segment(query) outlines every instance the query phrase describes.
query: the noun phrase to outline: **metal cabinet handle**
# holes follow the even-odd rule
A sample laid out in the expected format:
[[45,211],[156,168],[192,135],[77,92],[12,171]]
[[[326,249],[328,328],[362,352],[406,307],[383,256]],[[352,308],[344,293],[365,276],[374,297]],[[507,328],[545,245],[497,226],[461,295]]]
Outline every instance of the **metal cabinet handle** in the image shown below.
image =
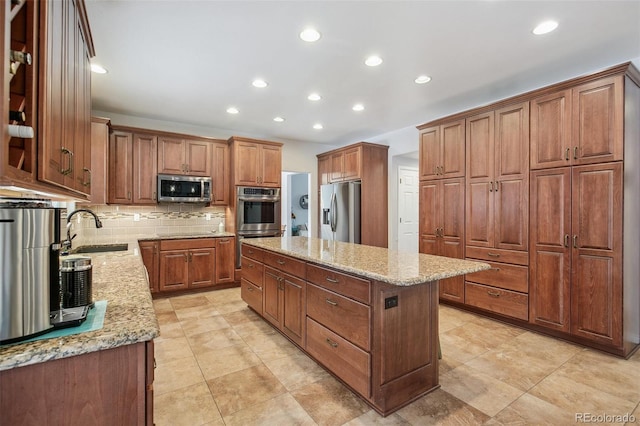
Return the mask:
[[574,248],[578,248],[578,235],[574,235],[573,238],[573,246]]
[[490,187],[489,192],[493,192],[493,181],[490,182]]
[[331,278],[327,276],[326,279],[326,281],[337,284],[339,281],[336,279]]
[[131,191],[128,191],[127,198],[127,200],[131,200]]
[[325,300],[327,304],[329,304],[333,306],[337,306],[338,304],[337,302],[330,300],[332,299],[326,298]]
[[495,187],[494,192],[498,192],[499,188],[499,183],[497,180],[495,183]]
[[247,290],[251,292],[255,291],[254,290],[250,285],[247,285]]
[[155,192],[153,192],[152,199],[153,200],[155,200],[153,201],[157,200],[157,193]]
[[82,182],[82,185],[86,187],[91,186],[91,170],[87,168],[83,168],[83,178],[85,173],[88,173],[88,180]]
[[578,158],[578,146],[575,146],[574,149],[574,159],[577,160]]
[[487,255],[493,257],[500,257],[500,254],[498,253],[494,253],[488,252]]
[[279,259],[278,258],[277,262],[279,265],[283,265],[287,262],[286,261]]
[[250,268],[254,268],[254,264],[248,264],[247,267]]
[[492,297],[500,297],[500,293],[491,291],[487,291],[487,294]]
[[190,251],[189,254],[189,262],[192,262],[193,255]]
[[495,271],[500,271],[500,268],[490,268],[490,270]]
[[565,160],[569,161],[570,159],[570,148],[566,148],[565,156]]
[[331,347],[336,348],[338,346],[337,342],[332,341],[330,338],[326,338],[326,341]]
[[570,236],[567,234],[565,234],[564,239],[564,245],[565,247],[569,247],[569,242]]
[[71,174],[73,171],[73,152],[64,147],[60,149],[63,155],[64,154],[68,156],[68,166],[66,169],[62,169],[60,172],[61,174],[66,176],[67,175]]
[[188,257],[187,253],[185,253],[183,254],[185,261],[185,263],[188,262]]

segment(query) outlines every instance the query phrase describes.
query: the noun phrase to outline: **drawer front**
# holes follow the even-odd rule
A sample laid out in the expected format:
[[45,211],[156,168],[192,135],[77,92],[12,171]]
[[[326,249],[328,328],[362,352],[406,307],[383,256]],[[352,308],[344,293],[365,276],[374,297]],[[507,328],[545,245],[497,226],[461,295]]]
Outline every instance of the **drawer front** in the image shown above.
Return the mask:
[[263,262],[264,256],[264,251],[255,247],[246,245],[247,244],[242,244],[241,247],[241,252],[242,256],[253,259],[260,262]]
[[186,249],[209,248],[215,248],[215,239],[211,238],[195,238],[191,239],[183,239],[161,240],[160,243],[160,251],[171,250],[182,250]]
[[307,287],[307,315],[354,344],[366,350],[370,350],[370,308],[367,306],[342,296],[336,293],[325,290],[310,283]]
[[485,260],[491,262],[501,262],[527,266],[529,263],[529,259],[528,252],[509,250],[485,248],[478,247],[466,246],[466,257],[474,259]]
[[352,298],[366,304],[370,304],[370,282],[366,280],[311,264],[307,264],[307,280],[322,287],[345,296]]
[[305,279],[306,273],[306,262],[295,259],[288,256],[282,255],[274,252],[266,251],[264,254],[264,263],[286,273]]
[[370,397],[370,355],[366,352],[352,344],[310,318],[307,317],[307,340],[306,351],[355,390],[366,397]]
[[465,303],[469,305],[488,310],[500,314],[517,318],[524,320],[528,320],[528,295],[483,285],[465,282]]
[[264,265],[261,263],[250,258],[242,256],[241,261],[241,277],[249,281],[255,285],[261,288],[263,283]]
[[492,286],[524,293],[528,293],[528,267],[508,264],[490,262],[491,269],[470,274],[466,274],[465,280],[476,283],[485,284]]
[[262,315],[263,311],[262,294],[262,289],[254,285],[245,279],[243,277],[241,280],[241,298],[253,309],[259,314]]

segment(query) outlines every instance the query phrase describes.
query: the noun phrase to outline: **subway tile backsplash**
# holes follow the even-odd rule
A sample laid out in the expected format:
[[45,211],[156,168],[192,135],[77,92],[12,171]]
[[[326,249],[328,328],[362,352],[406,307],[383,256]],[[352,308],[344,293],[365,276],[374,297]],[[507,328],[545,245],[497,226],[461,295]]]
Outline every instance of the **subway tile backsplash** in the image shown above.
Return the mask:
[[114,242],[131,235],[149,235],[173,233],[173,234],[206,233],[217,230],[220,222],[225,220],[225,207],[216,206],[210,207],[188,204],[160,204],[156,206],[126,206],[104,205],[86,205],[81,207],[90,209],[97,214],[104,226],[96,230],[93,218],[88,214],[78,214],[73,219],[71,234],[78,234],[73,243],[74,247],[91,244],[97,241],[102,242]]

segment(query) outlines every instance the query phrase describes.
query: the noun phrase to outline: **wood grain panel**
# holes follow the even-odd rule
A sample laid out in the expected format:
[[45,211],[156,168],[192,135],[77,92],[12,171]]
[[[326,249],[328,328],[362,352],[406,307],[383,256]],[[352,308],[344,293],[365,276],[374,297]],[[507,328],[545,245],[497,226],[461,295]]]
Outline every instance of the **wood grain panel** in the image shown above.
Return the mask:
[[191,249],[189,252],[189,286],[192,288],[209,287],[214,285],[216,277],[215,269],[216,259],[215,249],[211,248],[206,248],[204,249]]
[[263,278],[264,272],[264,268],[263,264],[252,259],[244,256],[242,256],[241,261],[241,269],[242,279],[246,279],[258,287],[262,287]]
[[216,278],[215,280],[216,284],[227,283],[234,282],[235,270],[235,238],[231,237],[226,238],[215,238],[215,272]]
[[455,122],[441,125],[441,144],[440,165],[442,168],[441,173],[444,178],[448,178],[461,177],[465,175],[465,120],[460,120]]
[[160,251],[169,250],[196,249],[199,248],[215,248],[215,238],[194,238],[190,239],[180,239],[160,240]]
[[467,281],[483,284],[524,293],[529,293],[529,282],[528,278],[529,272],[527,267],[502,263],[490,262],[491,269],[483,271],[465,275]]
[[293,276],[286,274],[282,274],[281,294],[283,307],[282,316],[280,325],[282,332],[300,346],[304,346],[306,330],[306,306],[305,302],[307,286],[305,282]]
[[420,163],[419,167],[420,171],[420,180],[437,178],[438,172],[437,168],[440,164],[441,141],[440,138],[440,126],[436,126],[431,128],[425,129],[420,132],[420,142],[419,149]]
[[539,169],[553,167],[561,167],[571,164],[571,111],[572,99],[571,90],[567,89],[531,99],[530,124],[530,169]]
[[525,294],[483,285],[465,282],[465,303],[480,308],[500,314],[518,318],[524,320],[528,320],[528,296]]
[[466,170],[466,176],[470,181],[475,182],[475,179],[485,179],[488,181],[492,179],[494,172],[494,161],[495,157],[494,150],[494,111],[475,116],[466,119],[466,151],[467,155]]
[[152,135],[140,134],[133,134],[133,182],[132,187],[133,199],[133,203],[138,204],[153,204],[157,203],[157,166],[158,162],[157,155],[157,137]]
[[282,255],[274,252],[266,251],[263,260],[265,264],[289,274],[305,279],[306,275],[306,263],[303,261],[295,259],[289,256]]
[[175,251],[160,251],[160,291],[165,291],[182,290],[188,288],[189,278],[188,250],[179,250]]
[[133,142],[131,133],[115,132],[110,136],[109,147],[109,178],[108,197],[109,203],[118,204],[129,204],[133,201],[131,191],[133,179],[132,172],[133,156]]
[[158,138],[158,173],[180,175],[185,174],[184,147],[183,141],[184,140],[162,136]]
[[371,283],[368,280],[311,264],[307,263],[307,280],[311,283],[366,304],[369,304],[371,299],[370,290]]
[[184,140],[185,147],[184,150],[185,162],[187,166],[187,172],[189,175],[200,176],[211,176],[211,161],[212,159],[211,154],[211,143],[202,141]]
[[241,280],[241,298],[254,310],[260,315],[264,314],[263,313],[263,293],[261,288],[257,286],[243,278]]

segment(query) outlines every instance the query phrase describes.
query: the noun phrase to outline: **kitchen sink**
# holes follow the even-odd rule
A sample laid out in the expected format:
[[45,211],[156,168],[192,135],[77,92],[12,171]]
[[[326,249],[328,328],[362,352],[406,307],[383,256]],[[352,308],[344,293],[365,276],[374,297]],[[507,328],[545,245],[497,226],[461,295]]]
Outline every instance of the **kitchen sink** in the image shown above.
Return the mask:
[[114,244],[92,245],[88,245],[79,247],[71,252],[75,253],[96,253],[111,252],[124,251],[128,250],[128,246],[127,242],[122,244]]

